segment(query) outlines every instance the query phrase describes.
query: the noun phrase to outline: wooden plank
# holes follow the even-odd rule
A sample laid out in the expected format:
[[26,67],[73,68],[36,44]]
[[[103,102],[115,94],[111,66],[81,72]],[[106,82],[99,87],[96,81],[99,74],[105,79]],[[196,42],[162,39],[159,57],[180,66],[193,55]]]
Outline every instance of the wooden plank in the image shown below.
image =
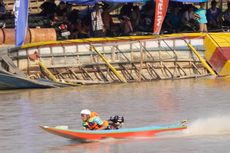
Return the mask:
[[105,81],[110,81],[108,79],[100,68],[98,68],[99,72],[99,74],[103,79]]
[[69,67],[69,71],[73,74],[76,79],[80,79],[79,78],[75,72],[71,69]]
[[82,67],[81,66],[81,70],[88,76],[89,79],[90,77],[90,80],[94,80],[93,79],[87,71]]
[[162,64],[166,70],[170,73],[171,77],[174,78],[175,77],[168,67],[163,63]]
[[102,79],[98,74],[98,69],[95,67],[93,68],[97,70],[94,72],[95,77],[100,81],[102,81]]
[[117,80],[116,75],[115,77],[114,73],[112,73],[112,70],[111,72],[109,68],[107,72],[107,73],[113,81]]
[[180,66],[179,63],[177,63],[175,64],[179,67],[180,71],[181,69],[183,73],[187,76],[187,74],[184,70],[183,67]]
[[161,77],[149,63],[148,64],[148,65],[157,77],[157,78],[162,79]]
[[[135,64],[133,62],[132,65],[135,69],[135,71],[137,74],[138,77],[139,75],[139,70]],[[147,80],[147,79],[142,73],[141,76],[141,80]]]
[[155,74],[154,75],[149,65],[149,63],[147,63],[146,66],[147,66],[147,70],[152,79],[156,79],[157,77]]
[[200,75],[201,73],[197,67],[192,61],[191,64],[196,70]]
[[122,67],[122,70],[123,68],[128,75],[129,77],[129,80],[135,80],[135,79],[132,75],[132,74],[128,72],[127,68],[121,64],[118,65]]

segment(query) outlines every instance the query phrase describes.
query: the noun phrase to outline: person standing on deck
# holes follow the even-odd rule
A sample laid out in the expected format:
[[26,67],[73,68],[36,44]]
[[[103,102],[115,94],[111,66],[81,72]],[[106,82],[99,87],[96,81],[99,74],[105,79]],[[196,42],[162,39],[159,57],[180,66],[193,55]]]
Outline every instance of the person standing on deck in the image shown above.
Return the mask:
[[103,37],[105,36],[103,20],[102,19],[102,14],[103,10],[101,9],[99,4],[95,4],[94,9],[91,13],[91,18],[92,26],[93,36],[96,37]]
[[200,4],[200,9],[196,10],[194,15],[197,20],[198,20],[200,29],[200,32],[207,32],[207,23],[206,10],[204,9],[205,3],[203,2],[201,3]]

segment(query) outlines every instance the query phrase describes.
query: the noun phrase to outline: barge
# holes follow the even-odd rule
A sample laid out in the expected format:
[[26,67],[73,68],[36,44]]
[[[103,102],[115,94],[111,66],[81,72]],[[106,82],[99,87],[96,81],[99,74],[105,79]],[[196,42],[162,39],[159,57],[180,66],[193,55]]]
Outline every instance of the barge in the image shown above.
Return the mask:
[[[55,41],[32,43],[16,48],[11,48],[1,54],[0,58],[1,68],[0,74],[7,73],[8,76],[17,78],[18,77],[24,78],[25,80],[38,82],[47,87],[77,86],[81,84],[97,84],[118,83],[122,83],[142,81],[167,80],[203,77],[211,74],[209,72],[202,64],[195,54],[192,52],[191,45],[198,51],[201,56],[204,56],[204,42],[205,34],[199,33],[194,33],[192,34],[180,34],[156,36],[133,36],[125,37],[103,38],[94,38],[59,41]],[[8,86],[5,84],[3,89],[21,88],[21,86]],[[4,81],[3,77],[0,77],[0,88],[3,88]],[[26,85],[22,88],[35,88],[30,85]],[[12,84],[17,84],[18,81],[13,81]],[[47,81],[50,84],[47,86]]]

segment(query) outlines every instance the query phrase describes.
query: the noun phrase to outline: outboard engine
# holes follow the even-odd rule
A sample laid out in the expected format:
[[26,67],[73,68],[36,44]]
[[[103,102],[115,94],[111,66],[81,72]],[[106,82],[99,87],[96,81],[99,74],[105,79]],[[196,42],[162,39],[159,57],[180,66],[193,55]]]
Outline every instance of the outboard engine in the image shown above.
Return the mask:
[[116,115],[114,116],[110,116],[110,118],[108,120],[109,124],[109,128],[112,129],[117,129],[121,128],[123,123],[124,123],[124,118],[125,117]]

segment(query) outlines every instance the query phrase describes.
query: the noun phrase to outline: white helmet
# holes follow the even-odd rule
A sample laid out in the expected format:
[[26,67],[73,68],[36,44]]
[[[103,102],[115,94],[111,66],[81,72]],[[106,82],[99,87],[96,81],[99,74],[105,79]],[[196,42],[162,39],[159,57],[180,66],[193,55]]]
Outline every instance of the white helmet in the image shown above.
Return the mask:
[[83,109],[82,111],[81,109],[81,114],[90,115],[91,113],[92,112],[88,109]]

